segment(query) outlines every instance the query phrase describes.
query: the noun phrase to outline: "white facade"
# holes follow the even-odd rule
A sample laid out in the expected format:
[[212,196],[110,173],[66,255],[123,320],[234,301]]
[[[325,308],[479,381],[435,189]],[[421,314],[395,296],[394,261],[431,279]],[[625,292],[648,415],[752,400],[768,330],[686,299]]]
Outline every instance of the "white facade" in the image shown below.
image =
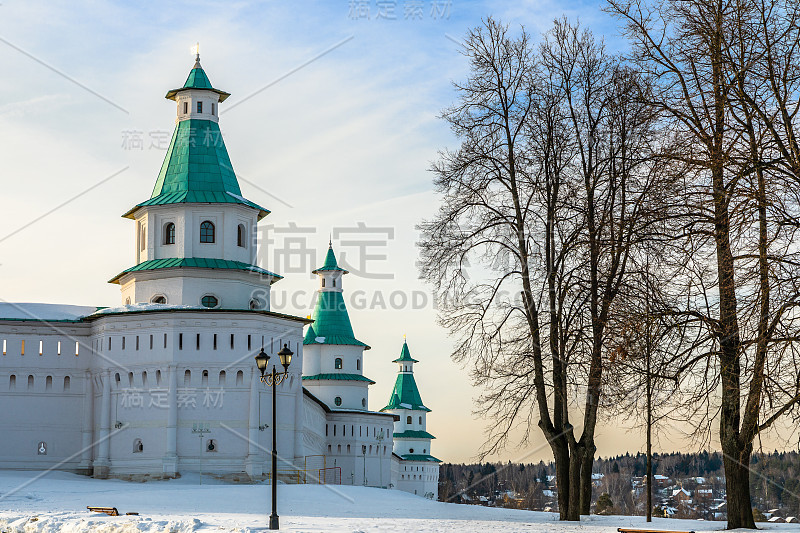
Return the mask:
[[[254,236],[259,218],[266,212],[243,203],[181,203],[141,206],[128,212],[134,226],[133,257],[136,267],[112,279],[120,285],[122,306],[110,309],[41,304],[0,304],[0,405],[0,424],[5,430],[0,469],[62,469],[100,477],[159,478],[199,471],[216,475],[260,479],[269,471],[272,411],[277,408],[277,449],[280,460],[279,475],[312,482],[315,476],[327,482],[399,488],[422,495],[438,493],[432,486],[436,464],[425,465],[423,486],[405,475],[418,466],[397,456],[419,445],[429,452],[429,445],[394,440],[394,433],[425,427],[425,415],[413,411],[410,424],[404,411],[377,412],[369,410],[369,379],[364,377],[364,345],[313,342],[304,346],[304,328],[311,320],[269,312],[270,285],[281,278],[255,266],[257,254]],[[217,120],[222,91],[190,88],[169,92],[177,103],[177,120]],[[277,406],[272,405],[272,389],[262,384],[253,358],[263,348],[279,368],[276,353],[285,344],[295,353],[285,379],[277,388]],[[253,264],[253,269],[212,266],[177,266],[136,270],[146,261],[196,259]],[[319,292],[341,294],[343,269],[320,272]],[[200,226],[211,221],[215,232],[213,242],[200,242]],[[203,296],[214,296],[217,305],[204,305]],[[203,102],[203,113],[198,113],[197,102]]]

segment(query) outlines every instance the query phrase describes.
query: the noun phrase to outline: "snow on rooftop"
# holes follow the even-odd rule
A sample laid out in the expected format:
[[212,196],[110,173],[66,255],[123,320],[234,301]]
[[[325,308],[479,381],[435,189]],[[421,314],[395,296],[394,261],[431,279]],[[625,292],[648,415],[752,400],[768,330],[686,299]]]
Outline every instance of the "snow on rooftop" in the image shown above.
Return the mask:
[[96,312],[98,308],[93,306],[84,306],[60,304],[34,303],[22,303],[0,302],[0,319],[13,320],[42,320],[46,321],[67,320],[77,320]]
[[179,309],[206,309],[201,306],[179,305],[152,303],[138,303],[112,308],[106,308],[98,310],[91,314],[98,315],[131,312],[155,310],[165,311]]

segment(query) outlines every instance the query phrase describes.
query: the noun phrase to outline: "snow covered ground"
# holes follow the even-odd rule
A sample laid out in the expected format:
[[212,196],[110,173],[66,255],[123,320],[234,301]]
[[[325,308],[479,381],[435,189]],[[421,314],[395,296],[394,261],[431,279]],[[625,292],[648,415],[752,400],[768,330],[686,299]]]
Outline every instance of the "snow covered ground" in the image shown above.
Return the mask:
[[[40,477],[38,473],[1,471],[0,476],[0,532],[72,532],[93,531],[114,533],[143,532],[233,531],[244,532],[266,530],[270,498],[270,485],[227,485],[205,477],[201,486],[197,475],[189,475],[177,480],[137,483],[114,480],[98,480],[55,471]],[[423,532],[532,532],[585,533],[614,532],[619,527],[644,526],[644,520],[637,517],[589,517],[578,523],[569,524],[559,523],[555,514],[450,504],[431,501],[399,491],[347,486],[279,485],[278,509],[283,531],[368,532],[418,531]],[[724,529],[724,523],[656,519],[652,527],[675,530],[718,531]],[[116,507],[121,512],[139,512],[138,516],[111,517],[87,511],[86,505]],[[763,525],[769,531],[800,531],[796,524]]]

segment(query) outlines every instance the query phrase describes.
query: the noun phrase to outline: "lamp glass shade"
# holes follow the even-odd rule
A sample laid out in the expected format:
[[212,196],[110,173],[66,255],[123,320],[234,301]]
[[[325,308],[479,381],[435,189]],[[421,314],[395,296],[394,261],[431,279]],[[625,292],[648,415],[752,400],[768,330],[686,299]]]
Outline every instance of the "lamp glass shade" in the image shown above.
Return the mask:
[[259,354],[255,356],[256,363],[259,370],[262,376],[263,376],[268,363],[269,357],[262,348]]
[[288,368],[290,364],[293,354],[293,352],[289,349],[287,344],[284,344],[283,348],[279,351],[277,355],[279,356],[280,361],[284,368]]

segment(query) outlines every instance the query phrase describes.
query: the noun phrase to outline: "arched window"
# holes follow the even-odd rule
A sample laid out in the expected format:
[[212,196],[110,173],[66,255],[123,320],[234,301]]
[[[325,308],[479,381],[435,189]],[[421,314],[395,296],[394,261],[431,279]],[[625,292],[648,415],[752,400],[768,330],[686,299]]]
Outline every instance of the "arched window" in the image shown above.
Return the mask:
[[51,390],[52,388],[52,384],[53,380],[52,376],[47,376],[46,379],[46,384],[45,386],[46,390]]
[[64,377],[63,386],[63,390],[66,391],[70,390],[70,376],[66,376]]
[[218,306],[218,300],[215,296],[211,295],[205,295],[207,296],[203,296],[201,300],[201,304],[205,307],[209,308],[213,308]]
[[166,298],[162,295],[156,295],[151,299],[151,303],[160,304],[166,304],[167,302]]
[[27,387],[29,390],[34,388],[34,376],[29,374],[28,379]]
[[409,424],[409,425],[413,423],[412,421],[412,417],[411,416],[407,416],[407,424]]
[[171,245],[175,244],[175,223],[167,223],[164,229],[164,245]]
[[237,245],[240,247],[246,247],[246,232],[244,224],[239,224],[237,228]]
[[226,383],[226,373],[223,369],[219,374],[219,384],[220,386],[224,386]]
[[209,374],[208,370],[203,370],[202,374],[201,383],[202,386],[208,386],[208,378]]
[[215,439],[209,439],[205,449],[209,452],[217,452],[217,443]]
[[237,373],[236,378],[236,385],[242,385],[243,383],[243,371],[239,370]]
[[262,303],[259,299],[255,298],[251,300],[249,305],[251,310],[259,310],[263,308],[263,304]]
[[342,358],[336,358],[335,361],[335,369],[342,369],[343,367],[343,365]]
[[130,305],[131,303],[131,299],[129,296],[125,301],[125,305]]
[[209,221],[205,221],[201,223],[200,230],[200,243],[215,243],[215,227],[213,223]]
[[188,368],[186,371],[185,369],[184,380],[184,386],[189,386],[191,383],[191,372]]
[[141,439],[137,438],[135,438],[133,444],[133,453],[139,453],[143,452],[143,444]]
[[341,406],[342,402],[342,398],[337,396],[334,400],[335,405],[337,406]]
[[13,374],[11,374],[9,380],[9,389],[11,390],[15,390],[16,382],[16,376]]

